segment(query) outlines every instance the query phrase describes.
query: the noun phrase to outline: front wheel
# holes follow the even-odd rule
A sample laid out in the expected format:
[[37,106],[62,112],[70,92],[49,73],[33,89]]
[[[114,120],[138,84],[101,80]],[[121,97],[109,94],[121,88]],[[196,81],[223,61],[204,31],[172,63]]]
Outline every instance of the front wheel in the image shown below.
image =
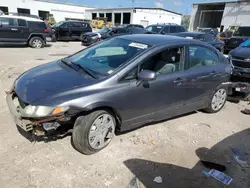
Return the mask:
[[216,113],[220,111],[224,106],[226,102],[227,98],[227,88],[223,87],[219,87],[218,89],[214,91],[211,98],[210,99],[208,107],[205,109],[204,110],[209,113]]
[[75,148],[75,149],[84,154],[89,155],[93,154],[105,148],[111,141],[115,134],[115,130],[116,122],[114,117],[112,113],[108,111],[104,110],[97,110],[87,115],[78,117],[75,122],[72,137],[73,144]]

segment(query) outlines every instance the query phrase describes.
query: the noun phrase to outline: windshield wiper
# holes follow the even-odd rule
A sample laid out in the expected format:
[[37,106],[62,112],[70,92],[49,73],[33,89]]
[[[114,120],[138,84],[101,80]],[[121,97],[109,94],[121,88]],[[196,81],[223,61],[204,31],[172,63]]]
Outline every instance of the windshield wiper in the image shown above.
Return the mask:
[[97,76],[95,76],[97,75],[92,72],[94,71],[91,71],[91,70],[84,67],[77,63],[71,62],[69,63],[71,63],[78,67],[78,68],[82,70],[92,77],[96,79],[100,78]]
[[75,71],[79,71],[76,69],[75,68],[75,67],[71,65],[73,64],[69,61],[68,60],[67,58],[63,58],[62,60],[61,58],[61,62],[62,62],[69,67],[75,70]]

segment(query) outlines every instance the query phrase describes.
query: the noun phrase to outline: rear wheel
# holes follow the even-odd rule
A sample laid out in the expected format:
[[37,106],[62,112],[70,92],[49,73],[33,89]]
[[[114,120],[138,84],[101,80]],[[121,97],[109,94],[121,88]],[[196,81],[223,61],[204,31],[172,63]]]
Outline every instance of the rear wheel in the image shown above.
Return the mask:
[[227,98],[227,88],[223,87],[219,87],[213,94],[209,102],[209,104],[207,108],[205,109],[204,110],[209,113],[215,113],[220,111],[224,106],[226,102]]
[[104,110],[97,110],[85,116],[82,116],[78,117],[75,123],[72,136],[73,146],[74,144],[75,149],[84,154],[89,155],[93,154],[105,148],[111,141],[115,134],[115,130],[116,122],[114,117],[112,113],[108,111]]
[[29,42],[29,46],[33,48],[43,48],[45,44],[43,39],[39,37],[32,37]]

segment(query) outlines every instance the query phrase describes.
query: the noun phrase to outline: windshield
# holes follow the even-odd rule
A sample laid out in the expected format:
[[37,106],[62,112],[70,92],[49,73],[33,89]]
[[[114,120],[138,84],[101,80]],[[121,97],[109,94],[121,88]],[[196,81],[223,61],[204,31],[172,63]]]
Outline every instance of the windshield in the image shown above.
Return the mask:
[[111,28],[106,27],[97,32],[101,34],[106,33],[112,30],[111,29]]
[[159,33],[163,27],[162,26],[158,26],[156,25],[154,26],[149,26],[146,28],[147,30],[155,33]]
[[61,21],[57,23],[53,25],[51,26],[53,27],[58,27],[64,23],[65,22]]
[[69,61],[73,63],[78,64],[82,67],[89,70],[94,73],[98,74],[99,75],[106,76],[111,74],[120,66],[125,64],[126,62],[147,49],[150,46],[145,44],[135,42],[128,40],[117,38],[113,38],[111,39],[103,42],[84,50],[77,53],[69,57]]
[[234,33],[233,35],[236,36],[246,36],[250,37],[250,27],[239,27]]
[[247,40],[240,45],[242,47],[246,47],[250,48],[250,39]]

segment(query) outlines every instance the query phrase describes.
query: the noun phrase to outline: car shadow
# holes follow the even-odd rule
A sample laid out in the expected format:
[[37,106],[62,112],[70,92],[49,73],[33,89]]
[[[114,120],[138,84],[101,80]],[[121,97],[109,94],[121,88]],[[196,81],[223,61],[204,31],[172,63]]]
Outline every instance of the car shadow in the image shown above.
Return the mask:
[[[201,172],[204,170],[208,171],[211,169],[204,167],[200,161],[195,164],[192,168],[188,168],[168,163],[161,163],[154,161],[150,161],[143,159],[134,158],[124,161],[125,166],[135,175],[139,181],[139,183],[148,188],[164,188],[168,187],[175,188],[212,188],[225,187],[225,185],[215,179],[211,177],[207,177]],[[200,148],[196,150],[196,154],[200,160],[208,161],[220,164],[226,166],[226,170],[224,173],[234,179],[227,187],[238,188],[248,188],[250,184],[250,168],[243,168],[235,162],[232,157],[233,155],[231,148],[236,148],[242,152],[244,156],[250,161],[250,129],[247,129],[232,135],[224,139],[215,145],[211,149],[205,148]],[[156,176],[162,177],[162,183],[157,183],[153,181]],[[162,158],[164,159],[164,155]]]

